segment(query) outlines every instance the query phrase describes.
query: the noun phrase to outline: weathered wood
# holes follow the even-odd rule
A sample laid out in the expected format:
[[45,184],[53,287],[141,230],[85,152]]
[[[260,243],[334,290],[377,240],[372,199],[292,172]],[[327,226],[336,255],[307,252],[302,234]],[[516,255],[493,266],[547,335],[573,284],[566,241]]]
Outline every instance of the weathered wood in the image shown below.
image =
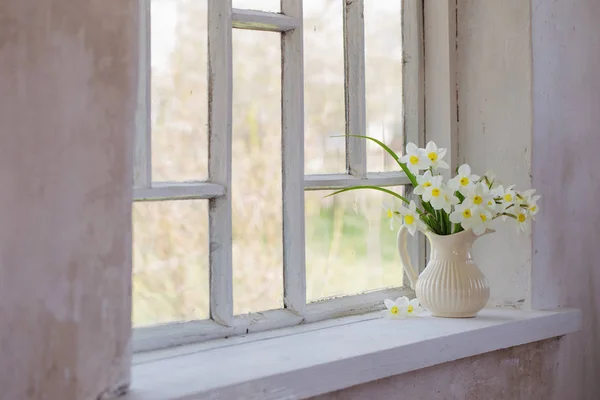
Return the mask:
[[224,196],[226,192],[225,187],[221,185],[205,182],[187,182],[183,183],[177,182],[162,182],[158,183],[153,183],[151,187],[147,188],[134,188],[134,200],[139,201],[181,200],[196,199],[209,199]]
[[424,37],[427,44],[425,48],[425,57],[428,66],[425,70],[425,79],[427,83],[425,90],[426,112],[426,141],[433,140],[437,145],[448,149],[447,161],[450,166],[450,171],[454,171],[457,166],[458,137],[457,132],[458,117],[457,102],[456,71],[456,0],[443,0],[438,2],[424,2],[424,12],[427,17],[424,26]]
[[304,184],[305,190],[321,190],[336,189],[360,185],[395,186],[410,184],[410,181],[404,172],[382,172],[378,173],[368,173],[366,179],[347,174],[326,174],[306,175],[304,179]]
[[138,62],[137,103],[135,121],[134,158],[134,187],[150,187],[152,178],[151,175],[151,131],[150,100],[151,92],[150,88],[151,82],[150,69],[151,61],[150,28],[150,0],[139,0],[139,16],[138,47],[139,51]]
[[210,263],[210,315],[217,323],[228,326],[232,324],[233,317],[232,270],[232,219],[231,186],[232,150],[232,45],[231,0],[208,0],[208,44],[209,108],[208,119],[209,153],[208,173],[210,181],[226,188],[226,195],[209,200]]
[[[403,0],[402,4],[403,64],[403,118],[405,142],[412,142],[421,147],[425,147],[425,84],[423,27],[423,0]],[[423,234],[419,233],[408,242],[408,249],[411,260],[417,271],[421,271],[425,268],[426,260],[427,243]],[[407,196],[418,202],[418,196],[412,194],[413,186],[407,186]]]
[[402,83],[403,91],[403,119],[406,142],[412,142],[423,148],[425,144],[425,91],[423,25],[423,5],[422,0],[402,0],[402,28],[403,36],[402,40],[403,52],[403,79]]
[[346,160],[347,172],[354,176],[365,177],[367,172],[367,164],[366,141],[361,138],[351,137],[347,135],[366,135],[366,107],[365,84],[365,50],[364,27],[364,0],[345,0],[343,8],[345,84],[346,148]]
[[231,326],[223,326],[210,320],[175,323],[133,329],[133,348],[135,352],[142,352],[201,342],[248,333],[260,332],[275,329],[348,316],[357,315],[384,309],[383,299],[395,299],[401,296],[414,296],[414,292],[408,288],[392,288],[379,290],[363,294],[330,299],[308,304],[301,315],[291,310],[272,310],[264,312],[247,314],[235,317]]
[[162,357],[134,366],[132,391],[124,400],[203,399],[258,399],[265,400],[288,399],[304,399],[372,381],[464,358],[572,333],[581,329],[581,311],[570,309],[551,311],[526,311],[496,308],[483,310],[480,318],[463,320],[425,317],[411,318],[400,322],[383,319],[376,315],[365,321],[340,321],[340,325],[264,339],[259,338],[243,343],[211,349],[183,352],[175,350],[171,356],[166,352]]
[[265,31],[284,32],[295,29],[300,26],[301,22],[297,19],[284,14],[263,11],[247,10],[233,9],[232,16],[232,20],[233,28]]
[[281,5],[283,13],[299,22],[299,26],[295,29],[282,34],[282,161],[283,226],[284,296],[284,304],[286,308],[299,313],[303,312],[306,302],[305,228],[304,199],[304,101],[303,56],[302,0],[282,0]]

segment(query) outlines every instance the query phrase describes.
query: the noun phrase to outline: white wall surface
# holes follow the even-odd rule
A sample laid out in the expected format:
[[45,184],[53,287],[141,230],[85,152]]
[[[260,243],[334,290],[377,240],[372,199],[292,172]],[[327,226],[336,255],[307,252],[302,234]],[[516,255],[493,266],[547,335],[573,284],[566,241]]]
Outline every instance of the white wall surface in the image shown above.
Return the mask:
[[[524,190],[531,187],[531,135],[532,123],[530,2],[526,0],[459,0],[457,18],[458,45],[457,51],[458,123],[458,164],[468,163],[476,173],[481,174],[492,169],[504,184],[516,184],[517,189]],[[481,239],[474,246],[474,259],[491,283],[490,306],[502,305],[519,306],[529,302],[531,259],[531,234],[518,234],[513,221],[495,223],[497,232]]]

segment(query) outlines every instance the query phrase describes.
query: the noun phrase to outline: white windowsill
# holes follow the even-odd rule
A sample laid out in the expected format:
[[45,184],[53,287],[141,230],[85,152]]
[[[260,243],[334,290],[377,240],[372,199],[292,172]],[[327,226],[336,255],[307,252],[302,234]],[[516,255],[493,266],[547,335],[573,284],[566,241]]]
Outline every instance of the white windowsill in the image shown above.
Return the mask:
[[475,319],[445,319],[426,316],[402,320],[383,320],[378,313],[346,318],[251,335],[135,355],[131,391],[124,399],[131,400],[218,399],[301,399],[462,358],[558,336],[578,331],[581,325],[581,311],[573,309],[562,309],[554,311],[529,311],[497,308],[483,310]]

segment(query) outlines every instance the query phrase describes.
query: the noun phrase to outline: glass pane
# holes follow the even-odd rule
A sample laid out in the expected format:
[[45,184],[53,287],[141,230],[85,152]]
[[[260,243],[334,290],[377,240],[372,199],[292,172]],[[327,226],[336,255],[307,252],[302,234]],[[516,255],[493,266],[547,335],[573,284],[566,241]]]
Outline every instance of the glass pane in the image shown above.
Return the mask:
[[321,173],[342,173],[346,171],[345,158],[345,139],[341,137],[331,138],[337,135],[345,135],[344,75],[343,30],[342,0],[304,0],[304,37],[305,111],[305,170],[306,174]]
[[236,314],[282,308],[283,296],[281,182],[281,125],[280,98],[281,94],[280,51],[280,35],[276,33],[240,30],[233,30],[233,157],[232,183],[233,223],[233,276],[234,310]]
[[154,181],[174,180],[178,181],[206,179],[207,175],[207,10],[206,1],[184,0],[152,0],[151,5],[152,102],[152,172]]
[[208,213],[206,200],[192,200],[188,201],[138,202],[133,204],[133,325],[138,326],[179,321],[206,319],[209,315],[208,233]]
[[[331,197],[323,198],[331,192],[325,191],[309,191],[305,193],[306,215],[307,299],[313,301],[334,296],[349,295],[380,288],[403,286],[403,269],[397,253],[395,241],[400,222],[395,220],[391,228],[386,213],[387,208],[397,204],[394,197],[377,191],[364,190],[344,193]],[[404,187],[393,187],[388,189],[404,194]]]
[[[367,132],[369,136],[375,137],[381,140],[399,154],[403,149],[404,138],[403,131],[402,84],[402,28],[401,1],[389,1],[367,0],[364,7],[365,23],[365,60]],[[367,165],[369,171],[383,171],[398,170],[398,166],[387,153],[374,143],[369,141],[367,145],[368,154]]]
[[232,8],[242,9],[246,9],[266,11],[275,12],[280,12],[280,0],[232,0]]

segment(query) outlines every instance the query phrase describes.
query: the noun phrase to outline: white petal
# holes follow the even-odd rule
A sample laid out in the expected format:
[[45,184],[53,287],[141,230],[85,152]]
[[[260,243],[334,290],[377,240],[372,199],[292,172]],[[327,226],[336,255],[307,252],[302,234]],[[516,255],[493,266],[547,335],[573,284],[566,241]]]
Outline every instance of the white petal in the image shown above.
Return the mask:
[[410,142],[406,145],[406,150],[409,155],[413,154],[417,152],[418,148],[414,143]]
[[461,176],[469,176],[471,173],[471,169],[469,165],[468,164],[464,164],[460,166],[458,170],[458,174]]
[[413,298],[415,299],[410,300],[409,305],[413,306],[413,308],[416,308],[420,306],[420,303],[418,299],[417,298]]
[[409,210],[413,212],[413,214],[416,210],[416,202],[415,204],[414,200],[411,200],[409,204]]
[[460,184],[458,179],[455,177],[448,181],[447,186],[449,188],[453,190],[454,191],[458,188]]
[[451,222],[457,224],[461,222],[462,220],[462,212],[458,211],[453,211],[449,216],[449,218]]
[[392,308],[395,304],[393,300],[387,299],[385,299],[384,302],[385,305],[388,310]]
[[414,222],[413,224],[412,224],[408,226],[407,227],[410,234],[414,236],[415,232],[416,232],[417,226]]
[[438,159],[436,165],[437,163],[437,168],[442,169],[449,169],[449,166],[445,161],[441,160]]
[[427,153],[434,152],[437,150],[437,146],[436,145],[433,141],[429,141],[427,144],[425,150],[426,148]]
[[447,149],[445,148],[442,148],[438,149],[438,159],[441,158],[443,158],[447,153]]
[[396,298],[395,305],[396,305],[401,309],[408,307],[409,301],[408,297],[404,296],[397,299]]

